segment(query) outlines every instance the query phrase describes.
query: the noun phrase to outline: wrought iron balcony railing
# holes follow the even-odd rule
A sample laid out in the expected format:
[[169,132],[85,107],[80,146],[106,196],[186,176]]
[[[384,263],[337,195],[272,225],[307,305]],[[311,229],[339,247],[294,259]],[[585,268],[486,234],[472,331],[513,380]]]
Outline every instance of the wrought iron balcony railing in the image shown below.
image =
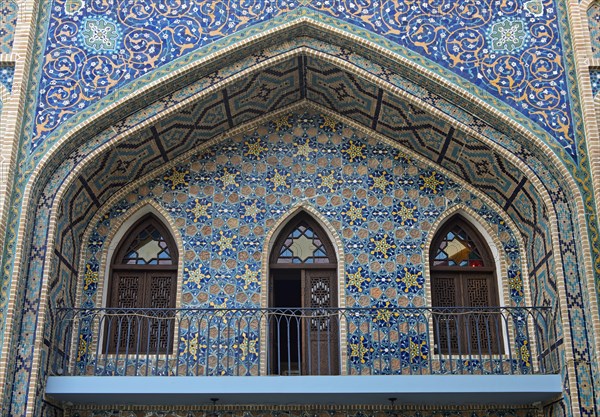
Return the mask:
[[558,372],[557,333],[551,309],[542,307],[422,308],[373,308],[324,309],[294,308],[247,309],[243,308],[219,309],[61,309],[56,312],[53,323],[52,368],[53,375],[144,375],[148,376],[275,375],[500,374],[545,374]]

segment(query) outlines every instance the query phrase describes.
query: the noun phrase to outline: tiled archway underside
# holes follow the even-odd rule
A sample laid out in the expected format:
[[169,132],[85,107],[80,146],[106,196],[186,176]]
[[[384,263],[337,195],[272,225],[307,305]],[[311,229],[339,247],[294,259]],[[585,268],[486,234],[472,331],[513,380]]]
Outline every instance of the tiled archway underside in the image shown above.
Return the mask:
[[[116,191],[133,179],[139,177],[230,128],[300,100],[310,101],[383,134],[454,173],[486,194],[507,212],[523,229],[531,277],[541,277],[534,281],[545,289],[534,289],[536,299],[555,292],[556,284],[553,280],[554,263],[548,225],[547,208],[531,183],[505,158],[482,143],[462,133],[384,90],[330,64],[308,56],[299,56],[284,61],[220,91],[114,147],[81,173],[63,199],[58,227],[55,276],[63,277],[76,275],[81,235],[97,209]],[[44,264],[45,239],[39,234],[34,241],[30,259],[29,282],[23,299],[35,301],[41,278],[34,273]],[[50,183],[39,200],[35,231],[44,231],[48,217],[42,213],[50,207],[58,183]],[[570,214],[570,206],[563,192],[550,178],[547,184],[556,209],[566,216]],[[515,145],[514,154],[529,161],[536,159],[525,148]],[[72,154],[70,162],[79,161],[92,145],[86,145]],[[583,305],[580,288],[573,288],[573,305]],[[476,122],[467,126],[477,132],[491,129],[484,123]],[[586,338],[577,349],[583,357],[590,356]],[[575,254],[576,244],[565,242],[565,248]],[[168,97],[160,103],[166,107],[172,98]],[[19,360],[27,364],[27,356]],[[573,243],[576,236],[569,232]],[[116,128],[126,130],[126,124]],[[31,342],[21,339],[21,345]],[[564,226],[573,230],[574,224]],[[21,335],[28,333],[21,328]]]
[[[122,143],[100,157],[97,163],[82,172],[63,203],[64,222],[59,246],[78,248],[81,242],[62,243],[66,239],[80,236],[98,207],[133,178],[138,178],[185,152],[239,124],[301,100],[313,102],[382,134],[454,173],[486,194],[523,226],[522,232],[529,245],[528,258],[534,261],[529,268],[551,278],[551,245],[548,231],[546,207],[532,185],[516,167],[502,156],[485,145],[415,107],[371,84],[325,62],[309,57],[300,56],[292,58],[238,83],[213,94],[208,98],[151,127],[131,140]],[[64,259],[70,267],[77,268],[76,257]],[[61,251],[63,258],[71,251]]]

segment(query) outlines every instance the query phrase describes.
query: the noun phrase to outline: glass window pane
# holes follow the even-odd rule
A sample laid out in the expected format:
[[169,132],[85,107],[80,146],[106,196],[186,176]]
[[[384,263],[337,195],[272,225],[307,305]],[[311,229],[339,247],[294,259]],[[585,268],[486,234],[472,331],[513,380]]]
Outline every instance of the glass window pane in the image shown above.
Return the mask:
[[281,248],[277,262],[282,264],[289,263],[295,264],[308,263],[328,263],[329,259],[325,245],[311,227],[306,222],[301,222],[286,238]]
[[139,265],[171,265],[173,262],[168,246],[164,238],[158,229],[150,223],[140,232],[132,242],[126,252],[126,254],[122,260],[122,264]]
[[480,252],[471,236],[459,225],[455,225],[446,235],[439,245],[433,259],[433,266],[450,266],[473,267],[481,267],[485,266]]

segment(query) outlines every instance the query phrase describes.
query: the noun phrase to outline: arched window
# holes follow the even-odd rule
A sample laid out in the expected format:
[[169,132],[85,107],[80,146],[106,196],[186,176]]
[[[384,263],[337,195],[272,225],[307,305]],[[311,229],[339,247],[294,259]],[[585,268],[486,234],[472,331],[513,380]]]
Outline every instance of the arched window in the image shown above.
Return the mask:
[[105,328],[107,339],[105,346],[109,353],[129,351],[129,354],[136,351],[165,352],[172,350],[173,322],[172,318],[173,312],[168,310],[175,307],[178,253],[173,238],[155,216],[150,214],[143,217],[128,230],[116,251],[111,265],[107,304],[109,312]]
[[328,375],[339,374],[339,327],[334,310],[337,306],[337,263],[334,249],[325,232],[308,214],[303,212],[294,217],[280,233],[273,247],[270,257],[270,271],[269,292],[270,306],[274,312],[271,322],[270,348],[271,352],[271,373],[279,374]]
[[434,315],[434,333],[437,352],[448,354],[490,354],[499,353],[502,337],[502,326],[498,308],[499,301],[494,260],[489,249],[481,235],[463,217],[456,215],[447,221],[433,240],[430,251],[431,296]]

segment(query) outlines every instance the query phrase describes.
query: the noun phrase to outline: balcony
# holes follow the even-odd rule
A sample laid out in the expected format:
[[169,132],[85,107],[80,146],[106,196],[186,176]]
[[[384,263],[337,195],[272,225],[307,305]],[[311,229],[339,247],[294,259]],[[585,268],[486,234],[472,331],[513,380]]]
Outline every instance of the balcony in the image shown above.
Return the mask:
[[238,309],[63,309],[56,311],[51,350],[51,372],[46,393],[55,399],[82,403],[198,404],[215,396],[228,403],[378,403],[392,397],[418,404],[524,404],[552,399],[561,393],[556,335],[551,309],[540,307],[487,307],[474,308]]

